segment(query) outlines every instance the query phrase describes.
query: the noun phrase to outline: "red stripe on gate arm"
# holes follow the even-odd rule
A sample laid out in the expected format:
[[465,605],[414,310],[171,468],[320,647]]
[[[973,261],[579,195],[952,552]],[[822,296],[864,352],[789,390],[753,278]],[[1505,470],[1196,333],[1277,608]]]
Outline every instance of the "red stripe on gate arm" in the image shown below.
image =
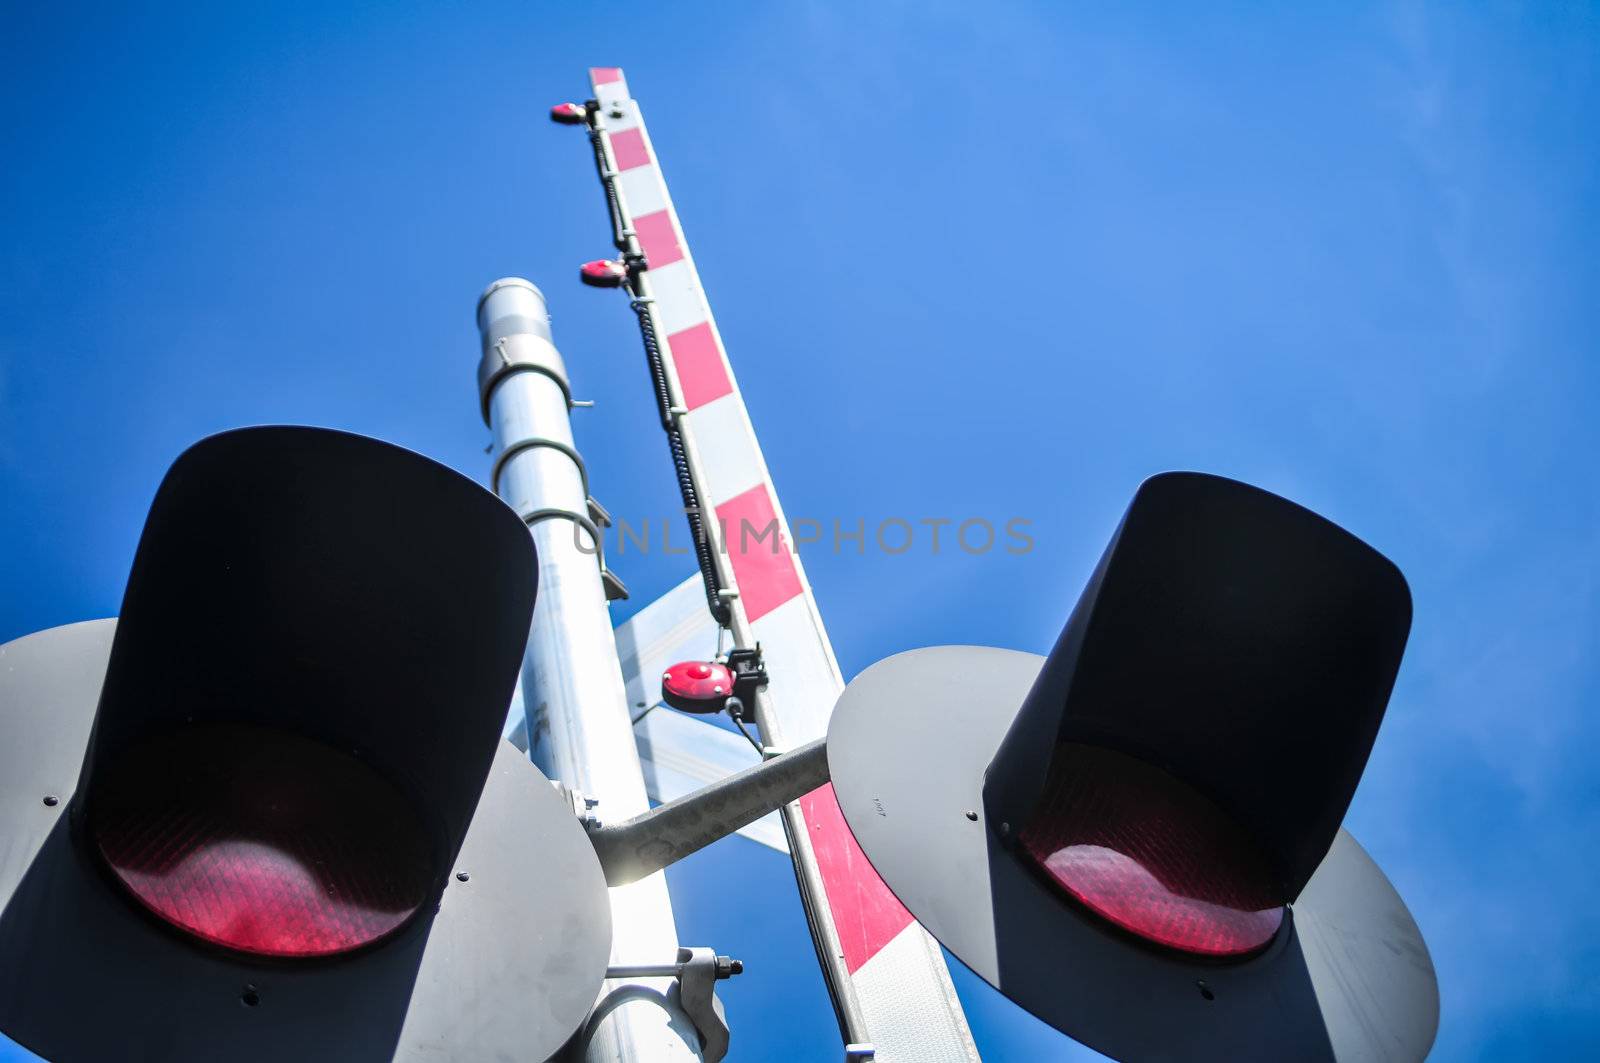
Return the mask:
[[622,73],[620,68],[610,67],[596,67],[590,69],[590,78],[595,85],[612,83],[622,80]]
[[614,159],[619,170],[627,170],[650,164],[651,159],[640,130],[635,128],[621,131],[611,136],[611,143]]
[[911,915],[876,874],[846,824],[830,783],[802,797],[800,802],[848,970],[852,975],[913,922]]
[[733,391],[710,324],[704,322],[668,336],[667,341],[681,388],[684,403],[687,409],[693,410]]
[[789,544],[781,533],[772,501],[765,484],[758,485],[716,507],[725,550],[730,557],[739,595],[749,621],[753,622],[801,593],[801,585]]
[[634,227],[650,267],[657,268],[681,260],[684,256],[673,227],[669,213],[663,210],[634,218]]

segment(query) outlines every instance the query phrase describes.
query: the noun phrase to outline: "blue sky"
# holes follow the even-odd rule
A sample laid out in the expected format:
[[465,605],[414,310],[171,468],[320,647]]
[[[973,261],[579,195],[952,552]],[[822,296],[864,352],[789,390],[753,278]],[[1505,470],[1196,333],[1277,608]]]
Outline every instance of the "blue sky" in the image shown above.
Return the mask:
[[[1600,1054],[1600,917],[1591,876],[1600,827],[1597,619],[1600,285],[1600,13],[1594,4],[1233,7],[728,3],[594,9],[571,5],[170,7],[154,15],[11,5],[0,55],[0,638],[115,612],[148,500],[169,461],[199,436],[245,423],[296,422],[344,427],[409,445],[482,480],[488,471],[473,391],[475,297],[489,279],[519,273],[544,286],[578,392],[599,401],[576,425],[598,494],[615,513],[670,514],[675,495],[631,319],[618,298],[578,287],[575,266],[608,250],[603,208],[580,134],[547,126],[546,106],[586,95],[586,66],[621,64],[641,100],[784,504],[792,518],[1030,518],[1038,546],[1027,556],[810,551],[804,559],[846,676],[901,648],[958,641],[1047,650],[1138,480],[1164,468],[1193,468],[1244,478],[1322,512],[1388,553],[1408,575],[1417,605],[1412,641],[1385,725],[1347,822],[1408,899],[1433,950],[1444,1004],[1436,1059],[1574,1058]],[[682,937],[744,957],[750,972],[724,989],[739,1060],[834,1058],[834,1033],[782,860],[733,838],[672,872]],[[1069,1057],[1069,1044],[963,974],[958,976],[976,1036],[990,1060]],[[619,619],[689,573],[684,559],[653,556],[618,565],[635,594]]]

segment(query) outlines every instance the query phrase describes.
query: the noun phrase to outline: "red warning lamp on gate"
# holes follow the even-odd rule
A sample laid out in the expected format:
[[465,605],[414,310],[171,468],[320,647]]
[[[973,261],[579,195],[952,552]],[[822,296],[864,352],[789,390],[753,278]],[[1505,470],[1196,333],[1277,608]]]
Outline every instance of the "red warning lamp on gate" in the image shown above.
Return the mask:
[[570,102],[564,102],[550,108],[549,115],[552,122],[565,125],[574,125],[583,124],[587,117],[587,111],[582,105]]
[[628,269],[626,263],[616,260],[595,260],[583,264],[580,268],[580,279],[584,284],[592,287],[609,288],[621,287],[628,280]]
[[683,661],[670,666],[662,675],[662,699],[669,705],[681,711],[696,714],[714,714],[722,711],[729,697],[733,695],[735,679],[733,672],[727,665],[712,661]]

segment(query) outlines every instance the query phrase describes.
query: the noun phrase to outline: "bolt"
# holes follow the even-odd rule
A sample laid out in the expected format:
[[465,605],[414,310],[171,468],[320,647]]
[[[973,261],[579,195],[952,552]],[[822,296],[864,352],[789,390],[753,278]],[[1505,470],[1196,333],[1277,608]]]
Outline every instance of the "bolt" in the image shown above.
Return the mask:
[[470,876],[465,870],[457,873],[455,877],[459,881],[464,883],[469,881]]
[[1212,1001],[1216,998],[1213,991],[1204,980],[1199,980],[1196,984],[1199,989],[1201,996],[1208,1001]]
[[253,985],[246,985],[244,988],[240,998],[242,1003],[248,1007],[254,1007],[260,1004],[260,996],[257,988]]
[[47,807],[56,807],[59,803],[59,799],[56,795],[48,794],[43,797],[43,804]]
[[974,810],[969,810],[964,814],[968,820],[976,822],[978,819],[978,813]]

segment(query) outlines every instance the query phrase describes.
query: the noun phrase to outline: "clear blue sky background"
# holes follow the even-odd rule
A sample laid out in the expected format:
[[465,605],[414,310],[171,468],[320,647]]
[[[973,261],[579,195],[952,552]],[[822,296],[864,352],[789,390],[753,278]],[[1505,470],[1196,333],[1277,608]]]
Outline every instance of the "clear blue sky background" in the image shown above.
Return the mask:
[[[672,513],[674,493],[631,318],[618,297],[578,288],[575,265],[608,251],[602,204],[581,134],[545,123],[547,105],[585,96],[588,64],[622,64],[644,108],[790,516],[1032,518],[1038,545],[1030,555],[808,553],[805,560],[846,676],[902,648],[954,641],[1046,650],[1138,480],[1164,468],[1197,468],[1250,480],[1329,515],[1393,557],[1409,577],[1417,605],[1412,644],[1349,826],[1389,871],[1431,942],[1444,1000],[1437,1059],[1600,1056],[1600,916],[1593,876],[1599,847],[1596,400],[1600,395],[1600,14],[1592,3],[1534,5],[1292,5],[1293,11],[927,4],[359,6],[171,6],[157,16],[8,3],[0,66],[0,639],[116,611],[145,508],[168,462],[203,434],[259,421],[329,424],[398,441],[484,479],[486,434],[475,410],[473,301],[487,280],[520,273],[545,286],[579,394],[600,400],[576,426],[601,499],[621,514]],[[835,1035],[781,859],[734,838],[672,873],[684,940],[744,956],[750,972],[724,989],[739,1060],[836,1059]],[[978,1042],[993,1061],[1070,1057],[1069,1043],[958,973]],[[681,557],[619,561],[637,607],[688,574]]]

